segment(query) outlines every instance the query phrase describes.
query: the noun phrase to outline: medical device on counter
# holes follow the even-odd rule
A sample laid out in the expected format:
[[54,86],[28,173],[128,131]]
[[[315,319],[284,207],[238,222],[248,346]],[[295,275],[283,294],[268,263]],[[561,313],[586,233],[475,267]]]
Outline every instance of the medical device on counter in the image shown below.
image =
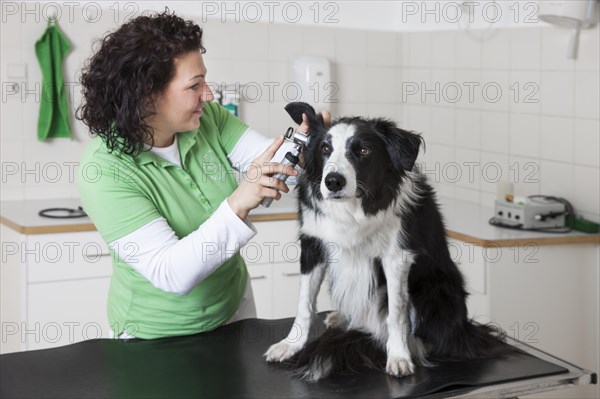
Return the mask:
[[497,225],[503,225],[525,229],[545,229],[564,228],[567,211],[567,205],[563,202],[559,202],[554,197],[532,196],[524,200],[514,201],[502,201],[496,200],[494,220]]
[[576,218],[574,209],[570,202],[563,198],[543,195],[534,195],[526,197],[515,197],[507,194],[505,199],[496,199],[495,204],[495,214],[488,222],[495,226],[521,230],[554,233],[569,233],[572,229],[587,233],[599,233],[599,227],[597,223],[581,218]]

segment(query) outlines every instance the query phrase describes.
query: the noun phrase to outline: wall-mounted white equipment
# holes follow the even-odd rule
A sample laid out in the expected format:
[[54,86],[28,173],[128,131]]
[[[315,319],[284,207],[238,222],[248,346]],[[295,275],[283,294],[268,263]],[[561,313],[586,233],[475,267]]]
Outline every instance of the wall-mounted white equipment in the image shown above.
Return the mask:
[[597,15],[596,11],[598,0],[565,0],[561,1],[549,0],[543,0],[538,2],[539,6],[538,19],[561,27],[571,29],[571,37],[568,50],[568,58],[573,59],[577,59],[577,52],[580,29],[592,27],[597,21]]
[[292,58],[290,65],[290,81],[284,89],[284,93],[287,100],[296,101],[303,101],[313,106],[317,112],[324,111],[331,111],[331,105],[336,102],[336,96],[338,89],[337,84],[332,81],[330,61],[326,58],[317,56],[302,55]]

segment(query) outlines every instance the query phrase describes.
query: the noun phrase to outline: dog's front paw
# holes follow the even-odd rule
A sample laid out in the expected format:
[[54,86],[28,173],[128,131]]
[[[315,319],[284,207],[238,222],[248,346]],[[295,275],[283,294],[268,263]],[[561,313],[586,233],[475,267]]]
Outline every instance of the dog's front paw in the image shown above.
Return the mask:
[[414,373],[414,365],[410,359],[405,357],[399,356],[394,356],[388,355],[386,367],[386,372],[389,374],[397,377],[406,376]]
[[303,345],[298,343],[290,343],[285,340],[279,342],[270,346],[270,347],[264,355],[267,362],[281,362],[286,360],[290,358],[302,349]]

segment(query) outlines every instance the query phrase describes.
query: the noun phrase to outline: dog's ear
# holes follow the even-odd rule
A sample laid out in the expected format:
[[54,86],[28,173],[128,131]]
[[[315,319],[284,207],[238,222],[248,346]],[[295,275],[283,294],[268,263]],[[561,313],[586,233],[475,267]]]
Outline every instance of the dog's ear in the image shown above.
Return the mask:
[[380,135],[386,144],[393,166],[398,170],[411,171],[416,161],[420,148],[424,141],[420,134],[398,128],[394,123],[386,120],[380,120],[375,125],[375,129]]
[[313,107],[307,103],[301,102],[293,102],[286,105],[285,109],[294,121],[296,123],[299,125],[303,123],[302,114],[305,113],[308,119],[309,125],[309,132],[317,131],[325,127],[323,119],[321,115],[317,115]]

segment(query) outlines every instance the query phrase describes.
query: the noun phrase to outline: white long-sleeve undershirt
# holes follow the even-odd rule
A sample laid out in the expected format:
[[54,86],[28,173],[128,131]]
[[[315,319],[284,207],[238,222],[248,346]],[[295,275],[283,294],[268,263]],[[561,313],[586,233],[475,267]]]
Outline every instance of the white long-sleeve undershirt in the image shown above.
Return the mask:
[[[152,221],[121,238],[111,242],[109,246],[129,265],[147,279],[156,287],[164,291],[182,295],[189,293],[196,285],[206,278],[231,257],[256,234],[256,230],[250,221],[240,219],[231,208],[226,198],[213,214],[193,232],[179,240],[165,219],[161,217]],[[228,157],[232,165],[247,168],[273,141],[248,128],[238,141]],[[273,158],[273,162],[280,162],[286,152],[291,149],[292,144],[285,142]]]

